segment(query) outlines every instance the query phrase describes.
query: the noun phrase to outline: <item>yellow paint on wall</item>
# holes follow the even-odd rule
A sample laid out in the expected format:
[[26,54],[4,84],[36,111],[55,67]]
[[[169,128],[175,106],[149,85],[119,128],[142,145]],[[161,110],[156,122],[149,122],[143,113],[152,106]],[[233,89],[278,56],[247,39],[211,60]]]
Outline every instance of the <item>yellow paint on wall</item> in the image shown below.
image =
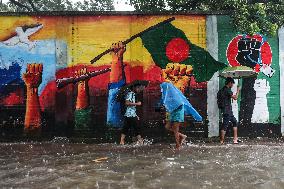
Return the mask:
[[16,27],[21,26],[28,24],[32,24],[34,23],[34,19],[28,16],[22,16],[18,17],[10,16],[1,16],[0,21],[0,41],[5,40],[5,39],[10,37],[10,36],[15,34],[15,31]]
[[[111,47],[112,43],[125,40],[131,36],[144,30],[151,26],[173,16],[73,16],[50,16],[36,17],[22,16],[18,17],[13,16],[9,16],[0,18],[0,41],[12,34],[17,26],[28,24],[42,23],[44,27],[30,38],[31,40],[58,39],[66,41],[68,49],[68,65],[70,66],[82,63],[85,64],[90,64],[90,60],[105,50]],[[175,26],[183,31],[191,42],[201,47],[206,48],[206,30],[205,32],[206,21],[205,16],[177,15],[172,23]],[[138,38],[127,45],[127,50],[124,56],[124,61],[129,63],[133,66],[142,66],[147,69],[154,65],[150,53],[143,46],[141,38]],[[111,55],[106,55],[93,65],[95,66],[111,64]]]
[[[125,40],[131,36],[144,30],[151,26],[169,18],[169,16],[102,16],[100,17],[77,17],[73,24],[74,34],[68,43],[70,57],[74,57],[69,59],[69,63],[72,65],[80,63],[89,63],[90,60],[111,46],[112,43]],[[205,16],[175,16],[176,20],[172,22],[173,25],[185,32],[186,36],[190,39],[192,43],[196,44],[201,47],[206,48]],[[127,45],[127,50],[124,56],[124,61],[130,62],[132,66],[139,66],[143,65],[146,69],[152,66],[153,62],[150,53],[143,46],[141,39],[139,37]],[[106,55],[99,60],[95,65],[103,65],[111,63],[111,56]]]

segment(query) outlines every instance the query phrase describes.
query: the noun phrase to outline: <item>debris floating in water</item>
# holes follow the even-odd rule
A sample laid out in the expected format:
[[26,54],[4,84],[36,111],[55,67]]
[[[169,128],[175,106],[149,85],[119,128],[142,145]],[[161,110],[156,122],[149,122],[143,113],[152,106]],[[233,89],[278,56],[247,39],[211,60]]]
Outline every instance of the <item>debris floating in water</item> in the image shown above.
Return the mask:
[[94,160],[91,161],[98,163],[102,163],[104,161],[108,160],[108,157],[101,157],[103,158],[98,158]]
[[176,159],[172,158],[167,158],[167,160],[175,161],[174,160]]

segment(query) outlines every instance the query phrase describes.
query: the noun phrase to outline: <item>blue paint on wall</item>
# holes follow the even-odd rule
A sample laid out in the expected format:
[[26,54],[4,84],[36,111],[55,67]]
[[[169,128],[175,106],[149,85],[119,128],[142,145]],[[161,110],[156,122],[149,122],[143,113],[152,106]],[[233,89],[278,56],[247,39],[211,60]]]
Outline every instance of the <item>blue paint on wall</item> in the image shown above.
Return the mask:
[[[55,40],[41,40],[36,42],[36,46],[32,49],[28,49],[28,46],[24,44],[18,44],[14,46],[8,46],[0,42],[0,73],[3,73],[3,76],[0,77],[0,86],[5,85],[10,82],[16,79],[22,78],[22,74],[26,72],[26,65],[29,63],[43,63],[43,68],[42,83],[39,88],[39,95],[50,81],[55,79],[56,61]],[[4,75],[10,75],[6,77]],[[18,71],[20,67],[20,72]]]

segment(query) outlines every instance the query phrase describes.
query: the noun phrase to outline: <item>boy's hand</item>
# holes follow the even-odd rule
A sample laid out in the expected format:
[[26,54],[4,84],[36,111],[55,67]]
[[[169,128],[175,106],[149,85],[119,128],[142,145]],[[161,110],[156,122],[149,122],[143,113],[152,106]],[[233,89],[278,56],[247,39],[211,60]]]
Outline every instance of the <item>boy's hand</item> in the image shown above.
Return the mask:
[[240,86],[237,86],[237,92],[240,92],[241,88]]
[[140,117],[138,115],[137,118],[138,122],[140,119]]
[[136,103],[137,106],[141,106],[142,104],[140,101]]

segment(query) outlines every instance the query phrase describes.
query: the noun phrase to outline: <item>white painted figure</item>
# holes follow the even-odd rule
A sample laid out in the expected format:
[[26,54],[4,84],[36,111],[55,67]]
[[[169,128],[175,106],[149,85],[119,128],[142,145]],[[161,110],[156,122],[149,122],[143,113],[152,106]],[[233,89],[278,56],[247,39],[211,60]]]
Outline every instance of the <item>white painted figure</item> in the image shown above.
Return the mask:
[[[233,114],[238,122],[239,122],[239,117],[238,113],[239,115],[238,106],[238,100],[232,100],[232,108]],[[237,90],[238,83],[238,79],[233,80],[235,81],[235,83],[232,89],[233,94],[236,94]]]
[[275,71],[270,65],[268,65],[264,64],[260,69],[261,72],[265,75],[270,78],[274,75]]
[[256,90],[256,96],[254,108],[253,113],[251,120],[252,123],[268,123],[269,121],[269,115],[267,99],[267,95],[270,91],[270,87],[269,82],[265,79],[258,79],[255,81],[254,88],[255,92]]
[[20,27],[16,27],[15,31],[16,33],[16,35],[12,36],[8,39],[2,42],[4,44],[10,46],[14,46],[20,43],[24,43],[24,44],[28,45],[29,50],[30,50],[36,46],[34,45],[36,45],[34,41],[30,41],[29,38],[32,35],[41,29],[44,26],[41,24],[34,24],[36,25],[24,26]]

